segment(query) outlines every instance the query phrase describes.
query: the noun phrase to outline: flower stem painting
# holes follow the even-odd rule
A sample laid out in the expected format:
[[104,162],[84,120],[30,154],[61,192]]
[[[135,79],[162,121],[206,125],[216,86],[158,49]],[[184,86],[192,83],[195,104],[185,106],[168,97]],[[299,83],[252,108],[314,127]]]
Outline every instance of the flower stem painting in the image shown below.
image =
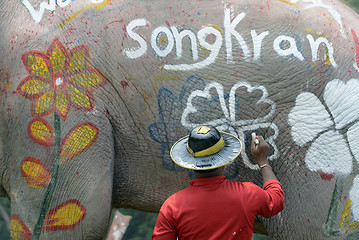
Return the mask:
[[90,148],[96,141],[99,131],[95,124],[88,122],[80,122],[75,126],[62,138],[63,131],[61,125],[67,121],[67,116],[71,110],[76,111],[89,112],[93,111],[95,102],[93,92],[100,87],[106,84],[106,80],[101,73],[92,67],[89,49],[83,45],[68,50],[59,40],[55,39],[48,48],[47,52],[35,51],[30,51],[22,55],[22,60],[28,74],[16,88],[19,94],[31,101],[30,109],[32,117],[27,129],[28,135],[35,143],[53,149],[52,163],[48,167],[36,156],[28,156],[22,162],[20,167],[23,178],[30,188],[44,189],[45,193],[42,202],[41,210],[32,234],[19,215],[13,215],[11,222],[11,238],[39,239],[42,231],[53,231],[73,229],[86,217],[86,209],[78,199],[70,199],[58,204],[50,211],[50,206],[54,205],[53,198],[59,176],[59,169],[62,164],[70,164],[73,159]]

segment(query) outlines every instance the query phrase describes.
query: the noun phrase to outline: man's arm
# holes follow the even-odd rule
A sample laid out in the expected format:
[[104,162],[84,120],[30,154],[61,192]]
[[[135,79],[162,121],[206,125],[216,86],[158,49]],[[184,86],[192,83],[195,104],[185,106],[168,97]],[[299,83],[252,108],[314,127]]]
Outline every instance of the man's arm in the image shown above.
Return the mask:
[[258,191],[258,198],[260,202],[259,214],[265,217],[270,217],[278,213],[283,210],[284,206],[284,193],[282,187],[277,178],[272,170],[272,168],[269,164],[268,158],[269,152],[269,146],[263,138],[262,136],[258,136],[252,140],[251,145],[252,154],[260,168],[260,170],[263,180],[263,191]]
[[152,240],[176,240],[177,238],[177,234],[175,230],[173,222],[165,216],[164,212],[168,212],[166,210],[167,208],[163,206],[162,207],[159,213],[154,229],[152,237]]
[[269,146],[262,136],[256,136],[256,138],[252,139],[251,146],[252,155],[257,163],[259,165],[263,180],[263,184],[270,180],[277,180],[277,179],[270,165],[269,164],[268,158],[269,150]]

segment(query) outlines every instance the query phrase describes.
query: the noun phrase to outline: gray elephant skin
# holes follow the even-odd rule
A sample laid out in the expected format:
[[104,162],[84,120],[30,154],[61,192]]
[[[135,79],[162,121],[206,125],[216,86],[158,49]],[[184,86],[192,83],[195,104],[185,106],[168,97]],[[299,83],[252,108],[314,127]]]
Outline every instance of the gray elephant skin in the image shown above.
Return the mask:
[[11,239],[98,239],[105,236],[112,208],[131,208],[156,212],[167,197],[188,185],[193,173],[180,168],[171,161],[169,151],[172,144],[187,134],[191,128],[200,124],[208,124],[238,136],[243,143],[242,153],[234,162],[226,167],[225,175],[232,181],[249,181],[262,185],[261,177],[250,153],[251,132],[262,135],[271,147],[269,160],[285,191],[286,202],[284,211],[270,219],[258,218],[264,225],[271,239],[357,239],[359,222],[359,141],[357,137],[359,130],[359,19],[357,14],[339,1],[309,0],[282,0],[198,1],[54,0],[18,0],[14,1],[1,1],[0,44],[1,48],[0,63],[0,195],[11,199]]

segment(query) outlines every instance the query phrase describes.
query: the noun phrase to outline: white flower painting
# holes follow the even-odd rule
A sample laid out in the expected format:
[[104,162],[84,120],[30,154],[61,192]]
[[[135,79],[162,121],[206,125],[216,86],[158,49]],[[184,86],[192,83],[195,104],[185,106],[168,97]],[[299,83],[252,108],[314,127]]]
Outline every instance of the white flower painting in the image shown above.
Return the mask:
[[[324,90],[322,103],[317,96],[312,93],[301,93],[296,99],[295,105],[288,117],[288,121],[291,128],[291,133],[293,141],[300,146],[310,145],[305,157],[305,162],[308,168],[312,171],[320,172],[328,174],[334,174],[341,179],[351,174],[355,174],[358,172],[354,169],[354,162],[359,163],[359,79],[352,79],[346,82],[336,79],[328,83]],[[359,176],[356,176],[349,194],[352,204],[352,210],[351,214],[354,220],[359,220]]]

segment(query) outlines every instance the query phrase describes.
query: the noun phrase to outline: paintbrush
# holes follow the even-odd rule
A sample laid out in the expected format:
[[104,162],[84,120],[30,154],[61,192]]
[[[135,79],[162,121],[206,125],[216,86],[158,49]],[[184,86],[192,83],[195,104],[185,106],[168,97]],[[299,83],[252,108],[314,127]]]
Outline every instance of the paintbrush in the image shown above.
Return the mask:
[[255,146],[257,147],[258,144],[259,146],[259,141],[256,136],[256,133],[254,132],[252,132],[252,139],[254,139]]

